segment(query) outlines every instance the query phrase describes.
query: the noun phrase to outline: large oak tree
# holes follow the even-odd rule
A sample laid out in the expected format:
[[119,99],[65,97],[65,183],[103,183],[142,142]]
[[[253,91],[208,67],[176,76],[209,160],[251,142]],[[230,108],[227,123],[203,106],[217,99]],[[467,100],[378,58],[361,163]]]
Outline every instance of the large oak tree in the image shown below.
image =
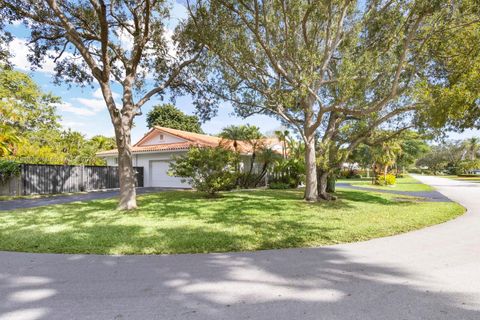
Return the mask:
[[319,1],[275,0],[260,1],[256,0],[215,0],[207,1],[197,0],[189,6],[192,22],[191,36],[199,43],[207,47],[209,52],[205,65],[210,66],[211,75],[208,89],[216,96],[231,102],[240,115],[246,116],[256,113],[268,114],[281,119],[296,129],[306,143],[306,183],[305,200],[316,201],[318,197],[317,166],[319,170],[320,197],[329,199],[325,185],[333,164],[338,164],[358,145],[371,137],[375,130],[388,128],[392,132],[400,132],[409,128],[415,115],[423,106],[422,101],[415,99],[414,88],[422,81],[423,71],[429,67],[431,59],[426,53],[431,34],[440,34],[454,23],[457,1],[427,0],[393,1],[366,1],[340,0]]
[[[55,71],[55,79],[60,82],[84,85],[96,82],[100,87],[114,128],[118,153],[120,176],[120,196],[119,209],[136,209],[135,173],[132,166],[131,128],[135,117],[141,113],[142,106],[155,95],[164,95],[168,93],[194,92],[195,83],[186,70],[197,58],[201,51],[200,47],[192,46],[186,41],[182,41],[181,30],[181,22],[172,39],[166,25],[169,19],[170,9],[168,2],[159,0],[146,0],[138,1],[116,0],[107,1],[99,0],[82,1],[50,0],[43,1],[31,0],[5,0],[0,3],[0,11],[3,21],[24,21],[30,29],[33,48],[30,60],[34,67],[41,65],[47,55],[53,58],[56,64]],[[121,102],[114,100],[113,89],[115,85],[121,89]]]

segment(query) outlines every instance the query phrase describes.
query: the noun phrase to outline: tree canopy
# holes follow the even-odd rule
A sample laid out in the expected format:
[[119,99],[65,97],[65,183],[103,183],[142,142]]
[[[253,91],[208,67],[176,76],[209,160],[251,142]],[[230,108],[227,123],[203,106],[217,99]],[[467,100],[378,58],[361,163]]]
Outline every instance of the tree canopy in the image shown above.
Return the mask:
[[184,113],[172,104],[155,105],[147,114],[147,125],[149,129],[155,126],[160,126],[180,130],[192,132],[197,133],[203,133],[200,122],[198,117],[194,115],[188,115]]
[[317,161],[320,169],[320,197],[328,198],[323,187],[329,172],[359,144],[368,139],[372,133],[380,128],[398,132],[410,128],[415,115],[426,106],[415,94],[415,89],[429,77],[426,72],[433,60],[426,53],[432,34],[441,34],[446,30],[462,27],[463,15],[470,15],[447,1],[368,1],[364,3],[355,1],[263,1],[199,0],[189,7],[192,17],[191,36],[211,53],[204,62],[212,72],[208,89],[214,95],[232,103],[237,112],[243,116],[258,113],[269,114],[279,118],[296,128],[306,145],[306,166],[307,176],[305,199],[312,201],[317,200]]
[[434,128],[439,134],[444,133],[445,129],[459,131],[469,128],[480,128],[480,68],[480,2],[476,0],[467,0],[454,3],[459,9],[453,12],[461,22],[454,28],[447,28],[441,32],[434,32],[430,35],[431,39],[426,45],[426,53],[430,58],[430,67],[423,71],[422,81],[418,85],[416,94],[419,101],[426,105],[417,119],[420,126]]

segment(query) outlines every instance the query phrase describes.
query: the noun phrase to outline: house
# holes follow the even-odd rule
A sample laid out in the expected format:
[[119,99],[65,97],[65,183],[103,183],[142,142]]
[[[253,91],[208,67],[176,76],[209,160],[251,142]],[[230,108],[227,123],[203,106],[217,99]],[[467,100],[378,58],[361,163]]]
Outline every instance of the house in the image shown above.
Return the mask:
[[[169,164],[175,157],[186,153],[192,147],[214,147],[221,146],[227,149],[232,150],[237,149],[240,153],[245,168],[249,166],[252,153],[252,147],[245,142],[239,141],[235,144],[232,140],[228,140],[213,136],[189,132],[157,126],[153,128],[133,146],[133,166],[144,167],[144,187],[153,187],[190,188],[190,185],[181,181],[179,177],[168,176]],[[97,156],[104,158],[109,166],[118,166],[117,149],[107,151],[99,152]],[[263,145],[272,149],[280,154],[282,146],[280,142],[274,138],[263,139]]]

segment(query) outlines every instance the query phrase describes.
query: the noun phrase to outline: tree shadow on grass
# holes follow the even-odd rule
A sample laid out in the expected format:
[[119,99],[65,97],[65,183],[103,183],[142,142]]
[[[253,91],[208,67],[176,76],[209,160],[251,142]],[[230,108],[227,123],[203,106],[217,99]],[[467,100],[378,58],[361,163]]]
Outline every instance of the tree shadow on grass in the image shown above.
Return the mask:
[[[139,198],[140,209],[132,212],[119,213],[115,211],[116,203],[115,199],[96,201],[85,203],[73,203],[60,206],[38,208],[33,211],[12,211],[1,215],[0,220],[5,222],[0,227],[1,250],[18,250],[34,252],[64,252],[73,253],[82,252],[106,254],[117,253],[160,253],[217,252],[299,247],[326,244],[338,241],[338,232],[344,232],[340,219],[335,213],[340,209],[347,209],[354,213],[356,202],[399,206],[406,205],[374,194],[348,190],[341,190],[337,193],[342,200],[309,204],[302,201],[302,192],[297,190],[273,191],[259,191],[225,193],[222,198],[211,202],[198,193],[172,191],[147,195]],[[296,214],[309,209],[309,214]],[[162,226],[162,218],[169,222]],[[315,214],[327,211],[329,214]]]
[[[397,261],[386,262],[377,259],[367,263],[355,257],[355,252],[333,247],[311,249],[299,249],[250,253],[194,255],[152,256],[126,256],[122,257],[71,255],[42,255],[3,253],[0,262],[0,319],[16,316],[21,319],[70,319],[75,318],[108,319],[324,319],[330,320],[363,319],[373,320],[462,319],[478,319],[480,306],[477,294],[469,294],[437,287],[439,279],[424,273],[414,272]],[[406,252],[400,251],[397,256],[399,261]],[[35,315],[28,318],[24,315]]]

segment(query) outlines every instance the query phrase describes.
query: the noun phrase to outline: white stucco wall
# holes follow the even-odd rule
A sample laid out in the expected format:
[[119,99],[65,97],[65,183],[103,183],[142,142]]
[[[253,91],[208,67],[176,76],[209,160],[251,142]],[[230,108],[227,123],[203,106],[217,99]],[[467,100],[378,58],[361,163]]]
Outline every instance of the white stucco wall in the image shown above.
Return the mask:
[[[187,152],[185,151],[175,151],[171,152],[165,152],[151,153],[139,154],[135,155],[136,157],[134,166],[144,167],[144,183],[146,187],[151,187],[151,161],[160,160],[171,160],[174,156],[178,156]],[[186,184],[185,187],[189,187]]]
[[118,164],[116,160],[118,158],[115,156],[107,156],[109,157],[104,157],[106,161],[106,165],[109,166],[117,166]]
[[[169,151],[167,152],[159,152],[136,154],[133,155],[133,166],[140,167],[144,167],[144,187],[151,187],[151,161],[166,160],[171,160],[174,156],[178,156],[187,152],[185,151]],[[115,160],[117,156],[109,156],[105,157],[108,166],[117,166],[118,164]],[[182,187],[188,187],[188,185],[181,184]],[[181,183],[179,183],[174,187],[179,187]]]
[[[140,144],[143,146],[156,145],[161,144],[165,144],[182,142],[186,141],[186,140],[170,135],[169,134],[156,132],[155,134],[154,134],[147,140]],[[162,134],[164,139],[160,139]]]
[[[169,151],[165,152],[158,152],[135,154],[133,156],[133,166],[144,167],[144,187],[151,187],[151,162],[161,160],[159,161],[172,160],[175,156],[179,156],[186,153],[186,151]],[[242,155],[241,158],[242,164],[243,162],[242,170],[247,171],[249,170],[251,156]],[[117,166],[118,164],[115,160],[117,156],[109,156],[105,157],[108,166]],[[256,162],[254,166],[253,172],[256,173],[260,172],[262,164]],[[185,184],[178,183],[173,187],[190,187]]]

